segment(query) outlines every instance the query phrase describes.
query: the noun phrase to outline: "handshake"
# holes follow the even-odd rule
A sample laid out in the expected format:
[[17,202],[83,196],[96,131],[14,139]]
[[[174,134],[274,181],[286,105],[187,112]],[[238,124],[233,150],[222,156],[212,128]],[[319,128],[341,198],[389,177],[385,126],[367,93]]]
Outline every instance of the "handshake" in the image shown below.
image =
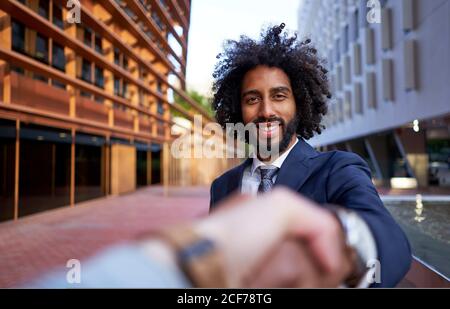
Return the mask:
[[[348,240],[348,226],[343,222],[341,210],[330,211],[299,195],[285,189],[277,189],[256,198],[244,195],[234,196],[224,202],[219,209],[207,217],[193,223],[175,226],[151,235],[146,235],[131,244],[119,245],[93,257],[83,265],[82,281],[76,287],[103,288],[185,288],[189,287],[212,288],[309,288],[354,287],[361,283],[370,284],[363,279],[366,272],[365,263],[367,255],[362,259],[359,251]],[[38,279],[31,287],[44,288],[53,288],[72,287],[65,282],[66,275],[61,272]],[[367,233],[371,236],[370,232],[359,229],[357,235]]]
[[210,216],[189,226],[177,227],[163,232],[155,238],[141,242],[146,254],[160,263],[172,267],[172,271],[181,270],[195,287],[266,288],[272,287],[303,288],[324,288],[346,286],[356,286],[364,276],[365,266],[354,249],[347,245],[343,226],[334,213],[286,189],[276,189],[269,193],[255,198],[242,195],[232,197]]

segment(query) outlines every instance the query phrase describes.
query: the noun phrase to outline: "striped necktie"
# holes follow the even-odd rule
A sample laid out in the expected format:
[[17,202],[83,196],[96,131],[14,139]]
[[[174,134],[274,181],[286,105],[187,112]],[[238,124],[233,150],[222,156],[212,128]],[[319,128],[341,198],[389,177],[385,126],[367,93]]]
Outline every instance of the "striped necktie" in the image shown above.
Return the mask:
[[274,184],[272,180],[274,176],[275,176],[279,169],[278,167],[272,166],[268,166],[266,167],[259,167],[260,172],[261,176],[261,181],[258,189],[258,193],[263,193],[267,192],[271,190]]

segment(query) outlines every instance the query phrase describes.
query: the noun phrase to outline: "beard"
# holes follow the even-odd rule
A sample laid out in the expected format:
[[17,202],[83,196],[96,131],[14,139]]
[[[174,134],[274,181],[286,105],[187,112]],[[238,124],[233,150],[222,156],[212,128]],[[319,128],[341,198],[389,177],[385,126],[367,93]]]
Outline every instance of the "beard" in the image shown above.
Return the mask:
[[257,132],[253,141],[256,141],[256,146],[253,142],[252,145],[256,148],[257,152],[258,158],[263,161],[269,159],[277,157],[285,151],[286,151],[288,147],[291,142],[293,137],[296,133],[299,123],[299,118],[296,114],[287,124],[285,120],[279,117],[263,118],[259,118],[253,121],[257,128],[259,124],[264,123],[278,122],[280,127],[281,135],[278,142],[273,141],[271,137],[267,137],[266,139],[261,138]]

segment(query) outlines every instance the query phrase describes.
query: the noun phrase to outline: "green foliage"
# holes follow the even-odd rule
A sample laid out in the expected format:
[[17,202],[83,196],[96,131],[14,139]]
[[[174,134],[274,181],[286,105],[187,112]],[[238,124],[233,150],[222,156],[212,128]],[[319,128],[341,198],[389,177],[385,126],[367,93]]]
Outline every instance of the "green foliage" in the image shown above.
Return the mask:
[[[210,99],[205,96],[194,90],[189,90],[188,93],[189,97],[203,107],[211,117],[214,117],[214,115],[210,101]],[[175,92],[174,98],[175,102],[182,106],[185,110],[195,112],[195,109],[193,107],[177,94]],[[185,116],[176,111],[172,111],[172,115],[177,117],[181,117],[185,118]]]

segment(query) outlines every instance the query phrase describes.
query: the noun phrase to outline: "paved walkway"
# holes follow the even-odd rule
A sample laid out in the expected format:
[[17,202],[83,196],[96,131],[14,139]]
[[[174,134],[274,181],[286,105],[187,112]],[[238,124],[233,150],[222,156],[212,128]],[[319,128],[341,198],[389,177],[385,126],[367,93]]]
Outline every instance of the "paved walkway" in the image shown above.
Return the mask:
[[83,260],[110,245],[135,238],[144,232],[148,232],[177,222],[190,220],[208,214],[209,188],[170,188],[166,198],[161,187],[149,187],[130,194],[117,197],[109,197],[79,204],[72,208],[68,207],[46,212],[23,218],[16,222],[8,222],[0,224],[0,288],[17,286],[23,284],[45,272],[55,267],[65,266],[68,260],[73,259]]

